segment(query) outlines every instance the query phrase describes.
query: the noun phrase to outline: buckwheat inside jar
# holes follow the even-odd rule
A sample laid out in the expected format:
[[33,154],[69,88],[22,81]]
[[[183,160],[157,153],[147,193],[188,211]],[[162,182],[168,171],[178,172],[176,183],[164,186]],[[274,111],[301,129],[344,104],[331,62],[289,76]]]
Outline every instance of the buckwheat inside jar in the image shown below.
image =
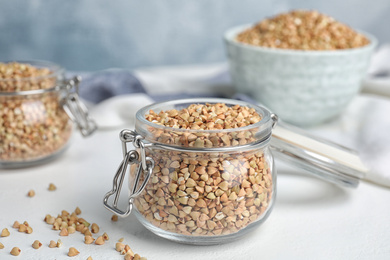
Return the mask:
[[[183,242],[199,244],[207,242],[216,243],[221,240],[199,240],[194,242],[193,237],[208,237],[232,236],[247,228],[265,220],[273,203],[276,176],[273,172],[273,160],[267,146],[272,127],[269,113],[259,114],[255,108],[242,105],[217,103],[195,103],[172,109],[157,111],[151,110],[139,111],[138,115],[145,117],[136,123],[136,130],[147,141],[158,145],[148,147],[146,155],[154,160],[153,174],[141,195],[134,202],[144,225],[159,235]],[[183,236],[192,237],[186,240]]]

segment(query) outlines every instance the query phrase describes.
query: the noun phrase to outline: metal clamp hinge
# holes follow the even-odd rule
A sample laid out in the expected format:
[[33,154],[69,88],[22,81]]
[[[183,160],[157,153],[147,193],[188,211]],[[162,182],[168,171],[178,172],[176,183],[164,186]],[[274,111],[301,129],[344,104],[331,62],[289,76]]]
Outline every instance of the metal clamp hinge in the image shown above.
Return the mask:
[[[135,198],[140,195],[146,186],[152,174],[154,166],[154,162],[152,158],[145,156],[145,145],[142,140],[143,138],[135,132],[130,130],[123,130],[120,134],[120,138],[122,142],[123,154],[123,159],[114,177],[112,190],[105,195],[103,202],[106,208],[113,213],[121,217],[127,217],[131,213],[134,201]],[[124,211],[118,208],[118,203],[120,194],[128,166],[133,164],[138,164],[138,166],[135,175],[134,183],[132,184],[128,201],[127,209]],[[140,152],[133,150],[127,151],[127,142],[132,142],[133,144]],[[112,205],[109,205],[108,199],[113,195],[115,195]],[[139,184],[142,176],[143,178],[142,184]]]
[[276,114],[272,113],[271,116],[272,121],[273,119],[272,128],[276,128],[275,127],[279,120],[278,116]]
[[92,134],[97,128],[97,126],[94,120],[90,118],[87,107],[85,105],[79,98],[79,84],[82,77],[76,76],[65,83],[67,83],[67,93],[65,98],[63,101],[63,106],[68,115],[71,119],[77,126],[83,136],[88,136]]

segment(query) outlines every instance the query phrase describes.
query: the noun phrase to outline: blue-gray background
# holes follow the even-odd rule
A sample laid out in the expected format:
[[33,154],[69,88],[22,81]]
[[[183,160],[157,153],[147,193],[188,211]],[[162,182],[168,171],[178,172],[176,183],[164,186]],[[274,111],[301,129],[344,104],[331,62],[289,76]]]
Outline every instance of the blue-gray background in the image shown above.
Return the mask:
[[232,26],[249,23],[253,23],[275,14],[293,9],[315,9],[351,26],[374,34],[379,40],[380,45],[390,41],[390,0],[329,0],[325,1],[293,0],[0,0],[0,60],[39,59],[53,61],[60,64],[69,70],[92,71],[114,67],[129,68],[164,65],[197,64],[220,62],[225,60],[225,51],[222,39],[223,32]]

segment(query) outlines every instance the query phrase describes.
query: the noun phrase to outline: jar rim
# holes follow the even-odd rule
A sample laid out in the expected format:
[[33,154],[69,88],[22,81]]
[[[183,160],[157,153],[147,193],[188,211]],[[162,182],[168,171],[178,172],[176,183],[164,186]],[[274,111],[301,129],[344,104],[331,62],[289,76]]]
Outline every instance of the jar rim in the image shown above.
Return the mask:
[[[267,136],[272,130],[272,126],[274,122],[271,117],[271,112],[266,108],[243,101],[233,99],[217,98],[189,98],[187,99],[180,99],[161,102],[155,103],[144,107],[137,111],[136,116],[136,131],[140,130],[137,122],[139,122],[153,128],[162,130],[166,131],[170,131],[188,133],[200,133],[205,134],[220,133],[224,134],[241,131],[247,131],[253,129],[258,129],[262,132],[268,128],[269,128],[269,131],[264,131],[266,132],[263,137]],[[223,129],[212,130],[192,129],[174,128],[161,125],[148,121],[144,116],[151,110],[161,110],[165,106],[173,106],[171,107],[180,106],[187,106],[191,104],[204,104],[209,103],[214,104],[219,103],[223,103],[227,105],[237,105],[244,106],[255,109],[257,113],[261,116],[261,120],[256,123],[242,127]]]
[[[12,62],[27,64],[36,67],[41,68],[45,68],[49,69],[51,73],[46,75],[42,75],[34,77],[24,77],[16,79],[14,78],[7,78],[9,79],[0,78],[0,83],[3,82],[29,81],[32,80],[41,80],[56,77],[62,76],[64,74],[65,70],[63,67],[55,63],[49,61],[39,60],[15,60],[11,61],[7,61],[1,62],[6,64],[9,63],[14,63]],[[45,89],[31,90],[9,91],[0,91],[0,95],[4,93],[9,94],[34,94],[34,92],[40,91],[44,90],[46,92],[53,91],[58,89],[58,86],[53,86],[53,87]]]

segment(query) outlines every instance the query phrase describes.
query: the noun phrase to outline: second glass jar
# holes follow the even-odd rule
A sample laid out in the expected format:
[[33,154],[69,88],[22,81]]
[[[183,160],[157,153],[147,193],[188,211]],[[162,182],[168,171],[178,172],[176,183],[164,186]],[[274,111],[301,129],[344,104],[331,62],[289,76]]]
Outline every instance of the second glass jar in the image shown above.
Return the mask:
[[0,168],[17,168],[31,166],[46,162],[55,158],[67,148],[72,135],[74,122],[84,137],[92,134],[96,129],[96,123],[89,118],[87,109],[79,99],[78,92],[79,77],[64,79],[64,69],[56,64],[45,61],[20,61],[16,62],[0,63]]

